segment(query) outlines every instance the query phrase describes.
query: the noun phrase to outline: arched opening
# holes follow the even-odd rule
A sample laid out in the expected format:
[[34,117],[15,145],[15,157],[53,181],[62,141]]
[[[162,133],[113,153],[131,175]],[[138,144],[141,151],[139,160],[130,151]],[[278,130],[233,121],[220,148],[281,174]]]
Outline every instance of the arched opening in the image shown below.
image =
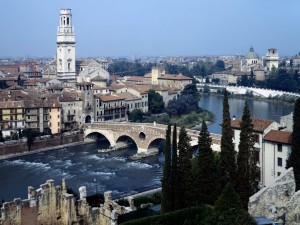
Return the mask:
[[102,134],[97,132],[93,132],[89,134],[84,138],[89,141],[93,141],[100,142],[102,144],[104,144],[110,146],[110,141]]
[[158,152],[163,153],[164,151],[165,143],[165,139],[161,138],[156,138],[158,139],[155,139],[151,142],[150,143],[148,147],[148,150],[146,151],[151,152]]
[[116,143],[116,147],[118,151],[114,152],[115,157],[116,156],[129,157],[135,154],[136,154],[137,150],[137,146],[135,141],[129,136],[125,135],[121,135],[121,136],[117,138]]
[[85,123],[91,123],[91,116],[89,115],[88,114],[85,118]]
[[145,140],[146,136],[147,135],[143,132],[140,132],[139,137],[141,140]]

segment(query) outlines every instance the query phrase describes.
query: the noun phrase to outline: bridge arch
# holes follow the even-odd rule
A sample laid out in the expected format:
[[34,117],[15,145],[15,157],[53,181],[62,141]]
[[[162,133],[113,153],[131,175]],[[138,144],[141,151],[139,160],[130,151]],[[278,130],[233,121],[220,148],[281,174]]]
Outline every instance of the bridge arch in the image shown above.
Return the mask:
[[137,144],[135,139],[129,135],[125,134],[123,134],[119,136],[116,139],[115,144],[116,142],[116,147],[119,148],[135,147],[134,146],[137,148]]
[[113,138],[108,132],[104,131],[92,131],[88,133],[87,133],[84,138],[85,139],[91,139],[97,141],[108,141],[110,146],[114,146],[115,144],[115,142]]
[[147,150],[149,152],[163,152],[164,150],[165,142],[165,138],[164,138],[158,137],[160,138],[154,138],[153,141],[152,139],[148,145]]

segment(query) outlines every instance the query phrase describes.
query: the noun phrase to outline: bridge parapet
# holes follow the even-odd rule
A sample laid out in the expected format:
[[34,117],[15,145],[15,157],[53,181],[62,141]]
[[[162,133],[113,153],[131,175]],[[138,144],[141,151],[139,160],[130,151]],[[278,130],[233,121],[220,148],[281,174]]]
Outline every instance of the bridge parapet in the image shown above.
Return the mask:
[[[122,136],[127,136],[131,138],[136,144],[138,149],[138,153],[148,153],[150,144],[154,141],[158,139],[165,139],[165,135],[167,127],[167,125],[151,123],[147,123],[113,122],[97,122],[89,124],[85,124],[84,129],[84,136],[85,138],[89,135],[93,133],[99,133],[106,137],[109,141],[111,146],[116,146],[118,139]],[[195,130],[187,129],[187,133],[191,138],[191,145],[197,145],[198,141],[199,134],[200,132]],[[215,134],[211,134],[212,140],[214,145],[220,145],[221,135]],[[179,135],[180,128],[178,126],[178,130],[177,134]]]

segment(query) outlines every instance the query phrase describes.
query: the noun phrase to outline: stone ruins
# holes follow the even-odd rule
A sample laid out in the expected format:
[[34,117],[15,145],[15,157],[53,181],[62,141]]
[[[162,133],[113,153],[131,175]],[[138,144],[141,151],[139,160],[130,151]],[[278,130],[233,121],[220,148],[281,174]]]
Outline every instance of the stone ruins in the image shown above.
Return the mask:
[[65,180],[62,181],[62,185],[55,186],[53,180],[47,180],[45,184],[40,185],[40,188],[36,190],[32,187],[28,187],[28,199],[24,200],[19,199],[14,199],[14,201],[4,203],[1,209],[0,225],[79,225],[117,225],[118,214],[119,215],[127,213],[136,209],[133,203],[133,198],[128,198],[130,207],[123,207],[114,202],[111,197],[111,192],[104,192],[104,204],[100,204],[99,207],[90,207],[86,199],[87,196],[86,191],[86,187],[79,187],[80,199],[76,200],[73,194],[67,193],[67,188]]
[[295,192],[295,185],[293,169],[291,168],[277,178],[273,184],[262,189],[254,195],[250,197],[249,201],[248,208],[249,213],[253,216],[264,216],[272,220],[283,224],[290,225],[296,225],[300,224],[300,191]]

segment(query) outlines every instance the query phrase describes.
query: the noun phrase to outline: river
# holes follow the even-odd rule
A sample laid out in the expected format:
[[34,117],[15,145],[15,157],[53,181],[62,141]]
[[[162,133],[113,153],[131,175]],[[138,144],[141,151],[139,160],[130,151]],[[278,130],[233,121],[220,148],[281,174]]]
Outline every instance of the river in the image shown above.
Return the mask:
[[[251,99],[247,99],[251,113],[252,117],[273,120],[279,122],[280,117],[289,114],[293,111],[294,106],[290,104],[283,103],[270,101],[263,101]],[[223,99],[223,96],[213,95],[202,95],[199,104],[200,107],[209,111],[213,112],[216,118],[215,123],[209,126],[208,130],[212,133],[221,134],[221,128],[220,124],[222,123]],[[228,101],[230,108],[230,113],[231,117],[235,116],[237,119],[241,118],[243,114],[243,110],[245,102],[245,99],[237,98],[233,98],[229,97]]]
[[[27,198],[27,187],[30,186],[37,188],[48,179],[53,179],[56,184],[60,184],[62,179],[65,178],[68,186],[77,191],[80,186],[87,186],[88,196],[98,192],[102,193],[109,190],[113,191],[113,196],[118,196],[127,193],[133,194],[147,188],[152,188],[160,186],[161,182],[163,159],[163,155],[161,154],[140,160],[133,161],[127,158],[136,153],[137,149],[133,148],[107,153],[98,153],[98,149],[108,148],[108,143],[90,143],[84,145],[76,146],[25,156],[0,161],[0,200],[11,201],[16,197]],[[293,105],[284,105],[274,102],[267,102],[255,100],[248,100],[251,112],[256,117],[270,119],[278,121],[280,116],[288,114],[293,110]],[[198,105],[212,112],[216,115],[216,122],[209,127],[209,132],[221,134],[220,125],[222,121],[222,112],[223,96],[203,95]],[[229,98],[230,114],[235,116],[241,118],[245,100]]]
[[77,191],[80,186],[86,186],[88,196],[97,193],[102,193],[109,190],[113,191],[113,196],[118,196],[124,193],[129,193],[133,194],[143,189],[159,187],[162,174],[162,170],[163,156],[161,155],[150,157],[140,160],[129,160],[128,157],[136,153],[137,149],[133,148],[107,153],[98,153],[98,149],[108,148],[108,144],[92,143],[83,145],[75,146],[26,156],[18,157],[12,159],[0,161],[0,200],[10,201],[18,197],[27,198],[27,187],[30,186],[37,188],[48,179],[53,179],[56,185],[61,183],[62,178],[65,178],[68,186]]

